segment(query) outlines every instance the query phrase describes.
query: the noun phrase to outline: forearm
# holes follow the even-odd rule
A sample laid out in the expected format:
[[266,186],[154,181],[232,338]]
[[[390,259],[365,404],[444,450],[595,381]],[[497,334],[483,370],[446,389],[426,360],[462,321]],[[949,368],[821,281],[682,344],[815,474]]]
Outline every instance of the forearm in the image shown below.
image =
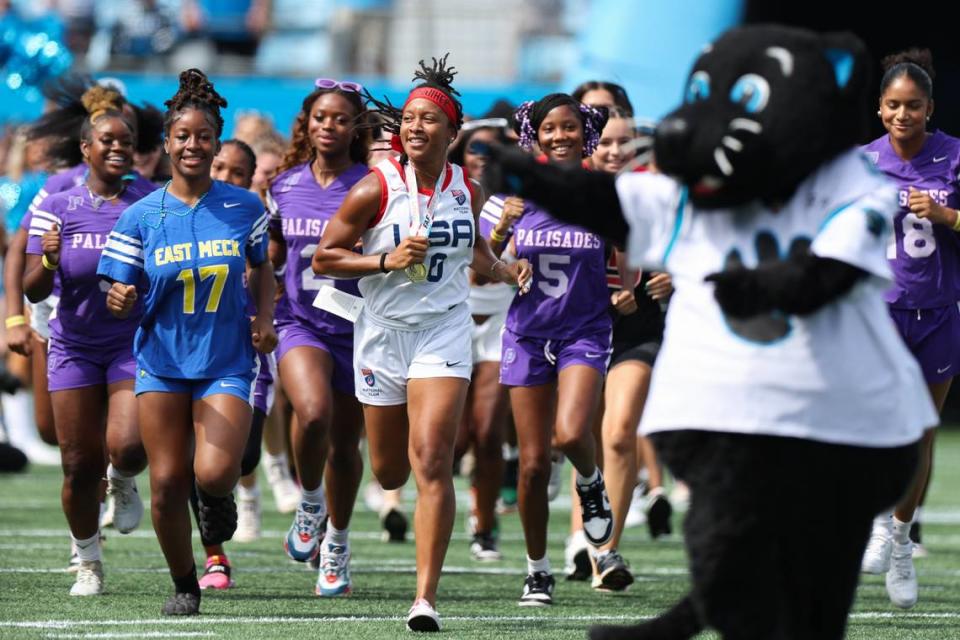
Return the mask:
[[[358,254],[350,249],[332,248],[318,248],[312,260],[312,267],[315,274],[338,278],[357,278],[381,272],[381,253],[366,255]],[[387,270],[392,270],[389,265],[384,261]]]
[[55,271],[46,268],[42,263],[41,256],[32,255],[27,257],[26,268],[23,278],[22,288],[30,302],[35,303],[42,301],[52,293],[54,282]]
[[501,262],[497,256],[498,254],[493,251],[487,241],[481,237],[475,242],[473,253],[473,259],[470,267],[474,270],[478,277],[484,281],[502,281],[493,272],[494,263]]

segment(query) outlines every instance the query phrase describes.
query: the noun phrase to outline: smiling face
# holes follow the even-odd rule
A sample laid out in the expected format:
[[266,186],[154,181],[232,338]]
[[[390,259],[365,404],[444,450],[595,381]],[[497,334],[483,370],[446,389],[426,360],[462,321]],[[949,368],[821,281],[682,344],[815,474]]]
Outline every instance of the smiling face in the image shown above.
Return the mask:
[[250,189],[253,173],[249,157],[237,144],[227,144],[222,147],[220,152],[214,159],[211,170],[211,177],[245,189]]
[[422,98],[418,98],[409,102],[403,110],[400,131],[400,137],[403,148],[409,158],[415,161],[428,161],[446,157],[447,150],[456,135],[456,130],[442,110],[431,101]]
[[219,151],[220,145],[216,126],[211,115],[202,109],[186,108],[178,114],[169,128],[164,144],[164,148],[170,158],[172,173],[188,179],[193,179],[209,175],[214,158]]
[[613,118],[608,121],[603,131],[596,150],[592,156],[592,160],[595,168],[608,173],[618,173],[637,154],[634,148],[628,148],[629,144],[635,137],[635,133],[631,125],[631,121],[625,118]]
[[906,143],[923,138],[926,131],[926,120],[933,112],[933,102],[929,97],[908,75],[904,74],[893,80],[887,87],[880,99],[880,119],[891,137],[901,143]]
[[108,115],[98,119],[90,132],[89,139],[81,141],[81,151],[86,162],[97,176],[105,182],[116,182],[132,170],[135,142],[133,132],[125,119],[117,115]]
[[357,115],[355,107],[343,96],[334,92],[322,94],[315,100],[311,108],[307,128],[307,133],[312,145],[317,153],[326,157],[333,157],[349,154],[350,145],[355,135],[354,122]]
[[539,126],[537,133],[538,144],[543,153],[551,160],[559,162],[581,162],[584,143],[583,125],[579,116],[570,106],[565,105],[556,107],[549,111]]

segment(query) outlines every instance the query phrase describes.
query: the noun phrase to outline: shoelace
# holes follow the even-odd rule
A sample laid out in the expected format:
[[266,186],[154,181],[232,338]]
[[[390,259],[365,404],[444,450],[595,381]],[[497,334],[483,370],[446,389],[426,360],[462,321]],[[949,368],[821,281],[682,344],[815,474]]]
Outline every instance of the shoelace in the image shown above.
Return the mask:
[[547,592],[547,574],[543,572],[535,572],[535,573],[528,575],[526,583],[528,588],[528,593],[533,592]]
[[81,567],[77,575],[77,582],[86,585],[95,585],[100,581],[94,569],[80,566]]
[[310,514],[298,508],[296,515],[296,526],[298,533],[305,533],[315,537],[319,530],[319,526],[322,521],[322,517],[318,514]]
[[344,547],[344,552],[336,553],[329,552],[322,554],[322,569],[325,574],[333,573],[337,574],[341,573],[341,569],[345,568],[347,564],[348,555]]
[[583,510],[583,520],[587,521],[603,515],[603,505],[602,494],[599,482],[595,482],[586,488],[582,488],[580,497]]

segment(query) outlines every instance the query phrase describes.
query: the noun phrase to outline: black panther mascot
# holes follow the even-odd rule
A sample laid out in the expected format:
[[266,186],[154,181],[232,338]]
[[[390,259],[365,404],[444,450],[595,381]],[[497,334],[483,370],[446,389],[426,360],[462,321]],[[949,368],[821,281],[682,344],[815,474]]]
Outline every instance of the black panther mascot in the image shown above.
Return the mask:
[[490,187],[537,201],[558,218],[587,227],[625,249],[633,266],[661,267],[672,273],[676,291],[667,316],[665,337],[641,426],[675,476],[691,486],[691,503],[684,525],[691,577],[690,592],[658,618],[630,627],[593,627],[591,639],[680,639],[714,627],[726,640],[842,639],[873,515],[897,501],[911,481],[920,433],[937,419],[917,366],[897,336],[881,296],[892,276],[884,254],[896,208],[895,189],[871,168],[854,146],[864,138],[869,108],[869,59],[863,43],[850,34],[817,34],[774,25],[735,28],[704,49],[689,75],[684,104],[663,119],[655,134],[656,173],[609,175],[539,163],[520,152],[491,148]]

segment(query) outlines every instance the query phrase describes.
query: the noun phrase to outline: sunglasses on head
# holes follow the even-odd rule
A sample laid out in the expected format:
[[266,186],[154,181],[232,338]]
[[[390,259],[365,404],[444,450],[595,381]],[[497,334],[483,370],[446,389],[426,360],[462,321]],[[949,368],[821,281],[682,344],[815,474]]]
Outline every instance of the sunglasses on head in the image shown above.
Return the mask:
[[363,90],[363,86],[359,83],[348,81],[340,81],[330,78],[319,78],[315,80],[315,87],[319,89],[339,89],[348,92],[361,93]]

